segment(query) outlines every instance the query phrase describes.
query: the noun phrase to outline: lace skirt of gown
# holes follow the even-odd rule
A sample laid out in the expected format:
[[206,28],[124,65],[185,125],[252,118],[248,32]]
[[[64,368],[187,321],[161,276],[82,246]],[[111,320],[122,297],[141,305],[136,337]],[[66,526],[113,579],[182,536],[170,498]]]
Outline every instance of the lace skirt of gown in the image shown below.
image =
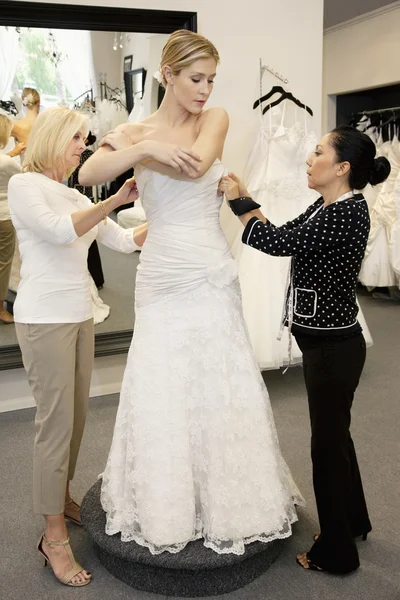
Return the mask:
[[304,503],[281,454],[268,394],[252,352],[242,312],[240,291],[237,279],[225,282],[226,271],[213,275],[211,269],[208,280],[193,290],[137,307],[135,329],[126,367],[111,450],[103,477],[101,497],[102,505],[107,514],[106,532],[111,535],[121,532],[122,541],[134,541],[156,554],[166,551],[179,552],[189,542],[204,537],[204,545],[219,553],[243,554],[246,544],[257,540],[267,542],[291,535],[291,524],[297,520],[295,505]]

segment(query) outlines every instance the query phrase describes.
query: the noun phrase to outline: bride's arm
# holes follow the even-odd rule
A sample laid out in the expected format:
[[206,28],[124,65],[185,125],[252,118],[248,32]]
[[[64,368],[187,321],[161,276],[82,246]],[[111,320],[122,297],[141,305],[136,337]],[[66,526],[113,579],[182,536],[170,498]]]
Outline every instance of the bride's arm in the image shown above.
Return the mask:
[[220,107],[213,107],[203,112],[199,119],[199,134],[190,151],[201,157],[201,162],[196,170],[192,169],[188,172],[179,172],[165,165],[153,160],[145,160],[146,167],[176,179],[197,179],[205,174],[213,164],[216,159],[221,159],[223,151],[225,140],[229,126],[229,118],[225,109]]
[[84,185],[92,185],[114,180],[117,176],[140,163],[155,162],[155,164],[161,164],[175,173],[180,174],[184,173],[189,177],[198,171],[200,160],[199,156],[193,151],[174,144],[163,143],[152,140],[143,139],[143,127],[139,124],[125,124],[106,134],[101,142],[101,146],[82,166],[79,175],[79,184]]
[[116,177],[134,167],[140,162],[150,157],[145,140],[134,144],[126,134],[124,125],[116,127],[116,134],[123,134],[120,138],[118,149],[114,149],[110,144],[102,145],[82,166],[79,173],[79,183],[84,186],[96,185],[110,181],[113,181]]

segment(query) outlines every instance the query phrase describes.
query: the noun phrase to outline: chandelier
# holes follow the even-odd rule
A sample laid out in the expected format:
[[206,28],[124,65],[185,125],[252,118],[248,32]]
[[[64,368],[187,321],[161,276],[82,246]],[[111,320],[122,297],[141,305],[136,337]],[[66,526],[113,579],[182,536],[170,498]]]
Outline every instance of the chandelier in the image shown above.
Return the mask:
[[119,33],[115,32],[113,44],[113,50],[116,51],[123,48],[126,44],[130,43],[131,39],[129,33]]
[[53,63],[56,68],[59,63],[68,58],[68,54],[59,51],[54,34],[49,30],[48,39],[44,48],[38,45],[38,50],[44,54]]

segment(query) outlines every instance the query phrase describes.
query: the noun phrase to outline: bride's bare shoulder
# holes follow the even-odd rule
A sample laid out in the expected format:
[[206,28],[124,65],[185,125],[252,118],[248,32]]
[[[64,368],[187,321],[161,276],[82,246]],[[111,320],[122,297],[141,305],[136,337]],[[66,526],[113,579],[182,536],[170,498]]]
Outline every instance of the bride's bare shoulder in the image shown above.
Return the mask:
[[203,110],[199,117],[199,121],[202,123],[209,123],[207,122],[218,123],[220,122],[225,123],[229,123],[229,117],[227,111],[222,107],[210,107],[210,108]]

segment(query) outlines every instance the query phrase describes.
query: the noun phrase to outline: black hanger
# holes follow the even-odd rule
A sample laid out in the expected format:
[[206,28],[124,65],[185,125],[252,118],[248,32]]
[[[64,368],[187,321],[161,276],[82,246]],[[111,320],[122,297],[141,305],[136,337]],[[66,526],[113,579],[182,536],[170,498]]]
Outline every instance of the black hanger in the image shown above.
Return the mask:
[[287,92],[285,90],[281,97],[277,100],[266,106],[263,110],[263,114],[264,114],[271,108],[277,105],[284,100],[288,99],[295,103],[295,104],[301,108],[306,110],[310,115],[311,116],[313,116],[313,112],[311,108],[301,102],[296,98],[295,98],[291,92]]
[[272,88],[268,93],[257,100],[253,105],[253,109],[255,109],[263,102],[267,100],[271,97],[276,93],[280,93],[285,94],[286,92],[283,87],[279,85],[276,85],[272,87]]
[[389,117],[389,119],[380,125],[383,127],[384,127],[395,121],[398,121],[400,115],[399,115],[398,111],[396,111],[393,109],[391,109],[392,113],[391,117]]
[[380,112],[376,113],[368,115],[368,116],[370,120],[370,125],[364,130],[366,131],[373,128],[380,129],[382,126],[382,113]]
[[349,126],[353,127],[355,128],[361,121],[364,116],[366,116],[365,113],[353,113],[349,122]]

